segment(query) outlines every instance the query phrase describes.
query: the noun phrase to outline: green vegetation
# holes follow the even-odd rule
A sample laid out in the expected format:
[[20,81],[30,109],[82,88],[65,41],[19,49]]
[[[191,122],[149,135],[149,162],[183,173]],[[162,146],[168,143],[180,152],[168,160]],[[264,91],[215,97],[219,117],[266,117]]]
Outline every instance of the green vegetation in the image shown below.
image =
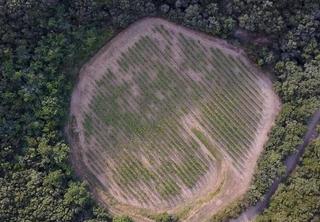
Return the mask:
[[[134,41],[117,48],[119,55],[110,55],[110,63],[107,59],[103,64],[90,63],[92,67],[103,65],[105,70],[96,71],[97,79],[82,79],[93,91],[87,99],[72,98],[76,100],[90,100],[89,105],[81,106],[82,111],[79,121],[84,116],[83,126],[86,143],[81,145],[82,152],[89,157],[88,164],[82,163],[92,175],[106,176],[104,188],[119,200],[129,200],[158,207],[165,202],[170,206],[184,198],[184,186],[194,192],[209,185],[197,183],[212,169],[220,164],[223,149],[233,161],[235,168],[242,172],[256,136],[255,132],[258,127],[265,124],[261,113],[266,109],[265,105],[267,97],[262,91],[263,76],[255,73],[243,60],[241,55],[229,53],[206,41],[193,37],[189,31],[177,32],[175,27],[166,23],[153,20],[153,24],[143,26],[145,31],[141,36],[130,36]],[[213,145],[200,131],[193,128],[193,124],[198,124],[217,145]],[[200,148],[200,143],[213,155],[209,156]],[[191,136],[192,132],[197,136],[197,141]],[[107,168],[105,162],[113,162]],[[271,92],[271,87],[265,87]],[[77,114],[73,113],[78,118]]]
[[[302,139],[307,127],[307,122],[312,115],[320,106],[319,93],[316,88],[320,87],[319,77],[320,57],[318,57],[313,60],[305,64],[303,68],[293,62],[277,62],[276,73],[283,82],[278,81],[276,85],[278,92],[282,98],[284,104],[277,121],[270,134],[270,136],[265,148],[265,152],[260,158],[252,186],[245,198],[239,201],[212,218],[212,221],[225,221],[229,218],[235,217],[245,208],[258,202],[267,191],[275,179],[284,174],[285,171],[283,162],[287,156],[294,152],[297,146],[302,143]],[[306,187],[309,179],[312,184],[312,175],[306,182]],[[315,152],[309,155],[318,156]],[[305,221],[300,219],[297,216],[297,221]],[[299,82],[299,88],[296,88],[297,82]],[[284,197],[281,201],[287,201]]]
[[204,146],[206,146],[206,147],[216,159],[217,160],[219,161],[221,157],[220,155],[221,155],[217,149],[208,139],[204,134],[204,133],[199,130],[195,128],[192,128],[191,130]]
[[119,216],[121,217],[117,217],[113,218],[112,222],[132,222],[134,221],[127,216]]
[[[284,103],[283,110],[272,132],[264,153],[261,157],[256,175],[247,198],[239,202],[243,208],[258,201],[266,191],[274,179],[283,172],[283,161],[301,141],[307,120],[319,106],[320,70],[319,17],[319,0],[274,0],[256,1],[248,0],[226,1],[156,0],[133,0],[111,1],[107,0],[69,1],[44,1],[30,0],[28,1],[6,1],[1,3],[0,18],[0,186],[0,221],[110,221],[110,216],[101,209],[96,207],[90,199],[83,183],[76,182],[68,161],[69,149],[63,136],[63,128],[67,114],[69,100],[72,86],[79,67],[87,59],[114,33],[109,30],[118,30],[141,17],[149,15],[158,15],[187,26],[229,39],[237,44],[241,42],[245,45],[257,63],[273,70],[277,91]],[[308,207],[302,214],[291,213],[294,207],[280,207],[281,215],[289,215],[292,221],[306,221],[304,215],[308,214],[317,221],[316,213]],[[318,178],[313,173],[302,179],[299,188],[306,187]],[[293,195],[297,194],[291,186],[297,182],[292,181],[284,184],[279,195],[288,189]],[[278,203],[291,198],[291,194],[276,197]],[[316,154],[316,149],[308,149],[307,157],[313,158]],[[301,164],[299,170],[308,169],[308,164]],[[237,32],[239,28],[244,31],[242,35]],[[80,195],[69,195],[76,193]]]
[[169,213],[163,213],[161,214],[156,216],[155,221],[158,222],[176,222],[179,220],[173,216],[168,214]]
[[299,166],[292,175],[278,190],[274,197],[272,198],[270,206],[261,216],[257,218],[257,222],[270,221],[318,221],[320,218],[320,192],[319,188],[320,182],[320,168],[319,164],[320,158],[320,139],[318,138],[308,146]]

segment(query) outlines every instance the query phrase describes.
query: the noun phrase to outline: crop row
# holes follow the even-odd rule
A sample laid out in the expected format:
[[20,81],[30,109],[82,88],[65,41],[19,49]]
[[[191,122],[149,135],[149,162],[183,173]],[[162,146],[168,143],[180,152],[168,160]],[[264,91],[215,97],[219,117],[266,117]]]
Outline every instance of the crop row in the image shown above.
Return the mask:
[[[202,144],[211,152],[226,152],[235,163],[235,167],[241,171],[250,155],[250,150],[262,117],[264,97],[258,84],[259,79],[245,64],[241,59],[224,53],[219,48],[206,48],[203,44],[183,35],[174,34],[168,31],[163,27],[155,27],[153,31],[160,34],[164,41],[173,47],[171,39],[176,38],[179,47],[176,51],[164,49],[153,37],[143,36],[132,46],[126,51],[122,52],[120,57],[106,70],[106,74],[98,81],[91,83],[93,87],[95,96],[88,107],[83,111],[85,119],[83,123],[88,144],[92,144],[92,150],[86,152],[90,169],[93,174],[99,175],[104,174],[110,182],[108,189],[113,190],[117,186],[121,188],[121,196],[126,199],[133,198],[142,203],[151,203],[155,204],[163,198],[171,204],[180,199],[181,185],[186,186],[192,190],[212,166],[212,159],[201,152],[199,143],[189,134],[195,134]],[[209,134],[216,144],[211,144],[203,134],[199,137],[199,131],[189,131],[182,120],[186,115],[198,123],[200,127]],[[149,161],[150,167],[141,161],[142,156]],[[134,96],[133,87],[139,90],[138,94]],[[198,80],[195,80],[191,71],[198,75]],[[174,59],[177,54],[183,61]],[[145,189],[152,192],[152,197]]]

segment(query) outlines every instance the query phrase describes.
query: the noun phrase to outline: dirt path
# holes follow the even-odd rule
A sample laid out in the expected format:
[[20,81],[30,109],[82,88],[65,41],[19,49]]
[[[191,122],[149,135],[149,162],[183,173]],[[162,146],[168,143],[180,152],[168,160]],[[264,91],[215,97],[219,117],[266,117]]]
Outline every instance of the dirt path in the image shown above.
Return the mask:
[[244,222],[251,221],[255,218],[267,208],[269,204],[273,194],[275,193],[278,188],[279,184],[285,181],[290,175],[296,167],[300,160],[300,159],[304,153],[305,149],[308,145],[315,137],[317,124],[320,123],[320,108],[312,117],[308,125],[308,129],[303,139],[303,143],[297,147],[297,151],[288,157],[285,161],[286,171],[285,175],[281,177],[276,179],[271,186],[269,190],[260,202],[259,202],[254,206],[250,207],[246,210],[236,219],[229,220],[231,222]]
[[272,40],[269,36],[261,35],[255,33],[251,33],[246,30],[239,28],[234,31],[233,36],[234,38],[239,40],[242,43],[247,44],[251,44],[253,43],[259,45],[268,45],[272,44]]
[[274,123],[274,121],[280,109],[280,104],[279,100],[273,100],[277,96],[272,92],[268,92],[269,99],[266,103],[266,106],[271,108],[265,110],[264,117],[265,117],[264,122],[259,130],[259,136],[257,136],[251,155],[246,166],[246,170],[245,174],[240,176],[232,170],[232,166],[229,165],[228,175],[228,179],[225,183],[221,192],[211,201],[202,205],[202,207],[192,213],[186,220],[191,222],[206,221],[210,219],[210,217],[227,206],[232,202],[237,200],[240,197],[245,194],[249,187],[256,163],[265,143],[267,142],[268,137],[268,133]]
[[[266,98],[265,107],[263,114],[263,118],[258,129],[258,135],[250,151],[250,157],[246,162],[245,173],[240,175],[229,162],[227,156],[224,160],[221,169],[225,178],[217,194],[213,192],[211,200],[206,197],[199,198],[196,194],[194,199],[188,200],[188,204],[197,203],[195,207],[185,215],[183,221],[203,221],[207,219],[212,215],[222,209],[245,193],[248,188],[259,156],[268,138],[268,134],[280,109],[281,105],[278,98],[272,90],[272,84],[270,80],[247,59],[243,50],[233,46],[222,40],[171,23],[162,19],[154,18],[145,18],[133,24],[110,41],[81,69],[79,77],[79,82],[73,92],[72,97],[70,110],[72,115],[77,121],[73,127],[76,131],[82,128],[81,123],[83,120],[83,110],[86,110],[95,89],[93,82],[102,78],[105,73],[106,67],[106,60],[110,63],[116,63],[116,59],[121,53],[120,48],[129,47],[143,34],[145,34],[150,26],[156,24],[163,24],[167,26],[174,26],[173,29],[177,32],[182,32],[196,39],[200,39],[207,45],[216,47],[231,55],[241,57],[251,70],[262,78],[260,85]],[[131,208],[126,205],[115,206],[113,199],[113,204],[106,200],[104,192],[92,188],[94,196],[103,203],[107,205],[111,212],[118,214],[122,212],[127,213],[138,221],[151,221],[140,216],[146,212],[140,208],[135,207]],[[78,175],[83,177],[85,173],[83,166],[78,162],[83,161],[81,152],[75,148],[85,145],[85,139],[83,134],[77,132],[77,141],[70,139],[72,158],[72,162],[76,169]],[[186,206],[176,206],[168,210],[172,213],[180,212]],[[212,185],[211,189],[214,191],[218,188],[218,183]],[[101,181],[109,182],[101,177]]]

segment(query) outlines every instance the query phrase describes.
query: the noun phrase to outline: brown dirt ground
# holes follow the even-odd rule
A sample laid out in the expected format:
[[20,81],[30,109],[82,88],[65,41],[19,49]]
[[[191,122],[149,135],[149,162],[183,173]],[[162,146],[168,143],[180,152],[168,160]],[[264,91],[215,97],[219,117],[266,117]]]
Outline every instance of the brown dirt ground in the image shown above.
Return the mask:
[[[258,135],[251,150],[251,154],[246,164],[246,171],[240,175],[229,162],[227,158],[224,157],[220,166],[221,169],[215,178],[219,180],[212,184],[212,178],[208,180],[211,185],[205,190],[204,194],[191,199],[180,205],[167,210],[171,213],[180,214],[183,221],[204,221],[214,214],[245,194],[250,184],[258,158],[268,138],[268,133],[273,125],[281,106],[279,99],[272,90],[272,84],[270,80],[246,58],[244,51],[242,49],[232,46],[225,41],[207,35],[203,33],[197,32],[158,18],[145,18],[131,25],[106,44],[89,62],[84,65],[80,71],[78,83],[73,91],[70,109],[71,115],[71,121],[67,128],[68,136],[71,147],[71,161],[78,175],[89,182],[91,180],[86,176],[86,171],[81,163],[83,159],[82,153],[79,153],[77,148],[85,144],[83,136],[79,131],[79,124],[83,119],[81,110],[85,110],[89,103],[90,98],[94,91],[94,85],[87,83],[101,78],[105,72],[106,66],[106,60],[111,62],[119,53],[118,49],[124,46],[128,47],[138,39],[141,34],[145,33],[148,28],[155,24],[163,24],[172,28],[176,31],[186,33],[196,39],[200,39],[210,45],[219,48],[225,52],[237,56],[241,56],[246,64],[247,63],[254,73],[264,78],[260,84],[267,99]],[[102,189],[91,187],[90,188],[94,196],[98,201],[107,206],[110,211],[116,214],[127,214],[139,221],[153,221],[145,217],[159,212],[155,210],[148,210],[126,204],[118,204],[115,199]],[[133,93],[140,94],[135,89]],[[196,80],[199,77],[193,76]]]

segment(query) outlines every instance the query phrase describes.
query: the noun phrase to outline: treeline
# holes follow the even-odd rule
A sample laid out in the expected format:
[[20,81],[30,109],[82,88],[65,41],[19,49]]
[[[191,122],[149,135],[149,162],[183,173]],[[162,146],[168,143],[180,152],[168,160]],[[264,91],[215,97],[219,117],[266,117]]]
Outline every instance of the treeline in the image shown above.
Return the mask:
[[81,16],[81,12],[76,3],[57,1],[1,1],[0,6],[0,101],[0,190],[0,221],[83,221],[88,219],[111,220],[110,216],[98,207],[91,199],[84,183],[75,179],[68,160],[69,148],[65,141],[63,130],[68,110],[68,103],[73,75],[71,67],[95,49],[101,35],[97,25],[90,26],[91,20]]
[[[298,145],[303,142],[302,138],[306,132],[308,120],[320,106],[320,94],[319,90],[320,84],[320,56],[309,62],[302,67],[291,61],[277,63],[275,72],[286,79],[278,80],[275,84],[276,90],[281,97],[283,102],[282,110],[270,134],[264,151],[259,160],[254,178],[246,195],[236,203],[212,218],[212,221],[226,221],[231,218],[236,217],[244,209],[257,203],[268,190],[275,179],[284,175],[285,171],[284,161],[290,154],[294,153]],[[304,221],[298,218],[292,221]],[[317,155],[316,152],[310,155]],[[284,198],[282,201],[286,201]]]
[[[263,153],[259,160],[254,179],[246,196],[241,199],[236,203],[212,218],[212,221],[226,221],[230,218],[235,217],[244,209],[257,203],[268,190],[274,180],[284,174],[285,167],[283,163],[287,156],[294,152],[297,146],[302,143],[302,138],[306,130],[307,122],[315,111],[320,108],[320,82],[319,27],[319,4],[315,1],[310,1],[302,3],[301,1],[265,1],[261,2],[256,2],[250,5],[240,4],[238,10],[240,13],[239,22],[239,26],[245,29],[257,32],[264,35],[272,42],[262,45],[258,43],[249,46],[251,55],[257,60],[258,64],[272,71],[275,82],[274,86],[283,103],[282,110],[271,132]],[[298,217],[289,221],[305,221]],[[246,7],[257,9],[255,10],[245,10]],[[309,182],[305,179],[306,187]]]
[[315,222],[320,220],[320,164],[319,166],[320,158],[320,138],[315,140],[308,146],[299,166],[288,180],[288,181],[281,185],[272,199],[269,207],[262,215],[258,217],[256,221],[260,222],[267,221],[311,221]]
[[[236,44],[243,42],[247,44],[248,51],[258,64],[274,72],[275,87],[283,102],[283,109],[272,132],[264,153],[261,157],[255,177],[249,192],[235,207],[227,210],[213,219],[220,221],[238,213],[243,208],[258,201],[266,191],[274,179],[284,172],[283,160],[290,154],[301,141],[306,129],[307,120],[316,109],[320,107],[320,57],[319,53],[320,23],[320,9],[318,0],[290,0],[270,1],[232,0],[228,1],[216,0],[75,0],[53,0],[48,1],[22,0],[0,2],[0,156],[0,221],[112,221],[112,217],[93,202],[85,184],[76,179],[68,161],[69,149],[64,136],[64,127],[68,114],[68,105],[72,88],[79,68],[106,40],[139,18],[146,16],[162,16],[178,23],[228,39]],[[173,221],[177,219],[165,214],[156,221]],[[317,178],[313,175],[300,182],[306,186]],[[248,38],[253,32],[266,40],[262,41]],[[113,218],[114,221],[130,221],[129,217]],[[295,180],[295,176],[282,186],[290,188],[291,181]],[[316,149],[310,149],[308,156],[316,155]],[[303,221],[297,214],[294,220]],[[241,36],[237,34],[239,30],[243,31]],[[285,213],[291,209],[282,208]],[[303,165],[298,169],[303,169],[307,165]],[[269,217],[267,211],[264,217]]]

